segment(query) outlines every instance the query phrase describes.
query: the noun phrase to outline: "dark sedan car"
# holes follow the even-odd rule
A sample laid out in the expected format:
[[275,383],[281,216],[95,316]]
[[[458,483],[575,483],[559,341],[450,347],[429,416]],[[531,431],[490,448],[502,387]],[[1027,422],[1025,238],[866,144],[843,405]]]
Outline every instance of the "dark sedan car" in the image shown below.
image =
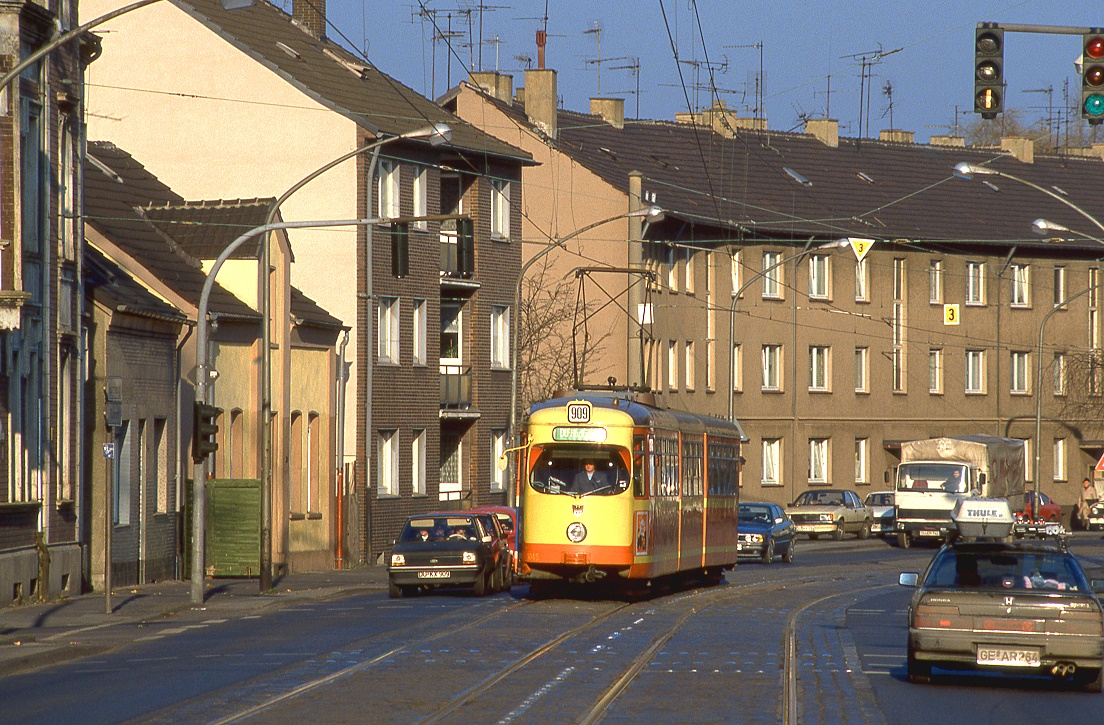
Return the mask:
[[503,587],[508,576],[504,569],[508,561],[505,541],[486,529],[479,516],[464,512],[442,512],[415,516],[408,519],[392,549],[389,562],[389,595],[394,598],[413,595],[421,589],[446,586],[470,586],[477,597]]
[[796,527],[780,506],[769,503],[747,503],[743,502],[739,504],[738,523],[739,538],[738,549],[738,557],[758,557],[764,564],[770,564],[776,555],[781,555],[783,562],[788,563],[792,562],[795,554],[796,536]]

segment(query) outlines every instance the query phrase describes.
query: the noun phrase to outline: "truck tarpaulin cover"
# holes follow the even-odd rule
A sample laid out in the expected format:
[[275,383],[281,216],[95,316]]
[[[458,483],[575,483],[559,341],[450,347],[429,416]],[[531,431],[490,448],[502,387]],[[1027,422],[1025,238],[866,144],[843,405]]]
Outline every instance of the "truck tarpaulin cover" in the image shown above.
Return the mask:
[[968,464],[976,471],[986,473],[987,481],[986,490],[981,492],[982,496],[997,498],[1009,498],[1025,491],[1024,444],[1022,440],[983,435],[964,436],[947,437],[905,442],[901,448],[901,462],[934,461],[960,462]]

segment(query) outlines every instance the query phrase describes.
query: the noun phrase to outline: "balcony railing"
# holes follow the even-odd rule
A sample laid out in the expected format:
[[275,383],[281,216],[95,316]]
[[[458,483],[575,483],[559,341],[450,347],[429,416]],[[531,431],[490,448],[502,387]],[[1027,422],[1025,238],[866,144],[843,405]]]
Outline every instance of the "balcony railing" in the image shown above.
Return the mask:
[[472,402],[472,389],[471,368],[458,366],[440,366],[440,400],[442,408],[461,409],[470,407]]

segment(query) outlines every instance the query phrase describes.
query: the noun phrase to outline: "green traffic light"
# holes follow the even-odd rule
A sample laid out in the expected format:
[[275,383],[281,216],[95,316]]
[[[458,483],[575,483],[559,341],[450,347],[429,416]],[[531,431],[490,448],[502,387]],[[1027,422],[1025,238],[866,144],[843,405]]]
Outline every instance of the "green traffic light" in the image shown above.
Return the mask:
[[1085,114],[1094,118],[1104,117],[1104,94],[1093,93],[1087,96],[1084,101],[1083,108]]

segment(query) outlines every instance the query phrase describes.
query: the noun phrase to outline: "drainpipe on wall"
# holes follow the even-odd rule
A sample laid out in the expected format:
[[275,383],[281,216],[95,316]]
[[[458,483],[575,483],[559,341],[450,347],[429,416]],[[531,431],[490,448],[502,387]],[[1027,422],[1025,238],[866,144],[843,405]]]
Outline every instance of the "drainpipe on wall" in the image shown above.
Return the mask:
[[193,331],[193,325],[186,324],[186,333],[181,339],[176,348],[175,363],[175,377],[176,383],[174,391],[177,460],[176,467],[176,501],[178,534],[177,539],[176,578],[182,578],[183,544],[185,540],[184,530],[186,523],[183,518],[181,505],[184,495],[184,482],[187,476],[185,467],[188,455],[181,455],[184,450],[184,435],[182,423],[182,402],[183,394],[182,351]]
[[[373,373],[374,369],[373,340],[374,320],[373,295],[373,225],[367,225],[366,230],[366,248],[365,252],[366,280],[365,294],[363,302],[367,307],[368,324],[365,329],[360,331],[363,337],[366,351],[364,376],[366,388],[365,407],[366,407],[365,452],[364,539],[361,550],[362,562],[372,566],[376,565],[372,550],[373,523],[372,516],[371,470],[373,457],[371,448],[374,441],[372,424],[373,402]],[[371,157],[366,177],[367,184],[368,214],[376,202],[374,176],[381,147],[377,146]]]
[[345,354],[350,334],[349,330],[345,328],[337,357],[337,389],[336,412],[336,450],[335,454],[336,486],[336,503],[335,526],[336,530],[335,569],[342,569],[344,557],[344,501],[345,493],[344,470],[344,427],[346,384]]

